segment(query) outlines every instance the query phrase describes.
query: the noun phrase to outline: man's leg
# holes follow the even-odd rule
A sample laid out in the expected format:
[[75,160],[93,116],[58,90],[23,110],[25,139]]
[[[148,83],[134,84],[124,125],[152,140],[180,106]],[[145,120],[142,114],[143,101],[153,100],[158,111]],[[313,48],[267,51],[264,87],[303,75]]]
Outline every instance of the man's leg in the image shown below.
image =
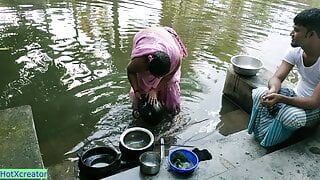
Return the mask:
[[273,118],[268,115],[268,113],[267,108],[263,107],[260,103],[260,98],[261,100],[262,95],[264,95],[267,88],[265,87],[259,87],[261,88],[254,89],[252,92],[253,107],[252,110],[248,126],[248,130],[249,134],[254,133],[255,137],[260,141],[262,140],[265,135],[269,125],[273,120]]
[[[260,98],[264,93],[266,89],[264,88],[259,88],[254,90],[252,95],[253,99],[253,109],[249,123],[248,130],[249,128],[249,133],[254,132],[255,137],[259,140],[261,145],[265,147],[270,147],[282,142],[290,137],[295,130],[305,125],[306,120],[304,111],[295,107],[290,106],[283,104],[279,104],[271,108],[263,107],[260,103]],[[289,96],[294,96],[295,94],[293,90],[285,88],[282,88],[279,93]],[[293,117],[299,121],[292,121]]]
[[289,105],[286,105],[284,104],[276,116],[276,120],[277,119],[282,123],[284,127],[294,130],[296,130],[306,125],[306,111],[303,109]]
[[311,127],[316,125],[320,123],[320,108],[319,108],[315,110],[306,110],[306,125],[304,126],[308,127]]

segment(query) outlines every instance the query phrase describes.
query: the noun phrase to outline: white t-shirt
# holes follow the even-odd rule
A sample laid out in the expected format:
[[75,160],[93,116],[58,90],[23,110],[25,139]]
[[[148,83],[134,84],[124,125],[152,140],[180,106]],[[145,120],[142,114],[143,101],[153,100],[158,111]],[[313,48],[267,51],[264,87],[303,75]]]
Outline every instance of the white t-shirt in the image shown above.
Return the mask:
[[320,56],[318,59],[316,63],[309,67],[304,66],[303,61],[303,49],[299,47],[295,48],[294,48],[287,53],[284,60],[290,64],[295,65],[300,75],[300,78],[297,85],[296,90],[298,96],[304,96],[304,97],[312,95],[315,88],[318,84],[320,81]]

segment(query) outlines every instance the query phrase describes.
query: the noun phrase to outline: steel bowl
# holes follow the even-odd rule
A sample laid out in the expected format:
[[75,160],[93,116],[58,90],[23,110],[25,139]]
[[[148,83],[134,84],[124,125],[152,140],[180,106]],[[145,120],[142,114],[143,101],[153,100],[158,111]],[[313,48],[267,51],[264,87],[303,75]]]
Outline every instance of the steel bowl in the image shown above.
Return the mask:
[[154,175],[158,173],[160,169],[161,159],[159,153],[151,151],[147,151],[140,155],[139,159],[140,165],[140,171],[145,174],[150,175]]
[[248,76],[253,76],[257,74],[259,70],[263,67],[263,62],[260,60],[258,58],[246,55],[236,55],[231,58],[231,62],[233,66],[234,71],[239,74],[241,75]]
[[145,152],[148,151],[152,151],[154,147],[154,136],[150,130],[140,127],[133,127],[126,130],[121,134],[120,138],[119,147],[124,159],[133,160],[138,160],[140,155]]

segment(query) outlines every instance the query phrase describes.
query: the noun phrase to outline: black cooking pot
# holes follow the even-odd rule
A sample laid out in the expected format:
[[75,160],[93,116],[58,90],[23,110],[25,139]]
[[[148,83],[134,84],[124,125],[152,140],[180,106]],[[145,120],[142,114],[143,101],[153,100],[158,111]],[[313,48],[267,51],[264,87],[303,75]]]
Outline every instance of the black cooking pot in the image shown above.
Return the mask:
[[139,101],[138,105],[138,109],[141,119],[147,122],[152,124],[159,123],[164,117],[165,112],[160,102],[157,101],[157,102],[152,105],[153,104],[148,103],[148,98],[146,95],[142,95],[141,99]]
[[120,139],[119,146],[120,150],[123,155],[123,159],[129,161],[138,161],[141,154],[147,151],[152,151],[154,147],[154,135],[147,129],[140,127],[134,127],[126,130],[121,134]]
[[121,162],[121,154],[118,150],[113,147],[107,146],[99,146],[101,147],[96,147],[88,150],[83,153],[82,156],[78,155],[79,156],[78,167],[79,165],[80,175],[81,175],[87,178],[92,179],[97,179],[109,176],[116,173],[120,168]]

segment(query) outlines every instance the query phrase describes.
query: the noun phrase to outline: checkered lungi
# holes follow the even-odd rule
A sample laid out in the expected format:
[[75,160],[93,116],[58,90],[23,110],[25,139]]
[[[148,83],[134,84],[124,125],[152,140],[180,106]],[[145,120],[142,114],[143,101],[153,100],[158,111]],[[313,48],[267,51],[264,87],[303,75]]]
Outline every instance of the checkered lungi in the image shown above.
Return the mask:
[[[273,146],[282,142],[288,139],[292,134],[296,130],[302,127],[308,127],[316,125],[320,120],[320,109],[311,110],[307,110],[281,103],[278,103],[271,108],[263,107],[260,103],[261,97],[268,88],[258,88],[253,90],[252,95],[253,103],[253,107],[251,115],[248,126],[248,130],[249,134],[254,133],[255,138],[259,141],[262,146],[267,147]],[[296,96],[295,92],[291,89],[287,88],[282,88],[278,93],[288,96]]]

